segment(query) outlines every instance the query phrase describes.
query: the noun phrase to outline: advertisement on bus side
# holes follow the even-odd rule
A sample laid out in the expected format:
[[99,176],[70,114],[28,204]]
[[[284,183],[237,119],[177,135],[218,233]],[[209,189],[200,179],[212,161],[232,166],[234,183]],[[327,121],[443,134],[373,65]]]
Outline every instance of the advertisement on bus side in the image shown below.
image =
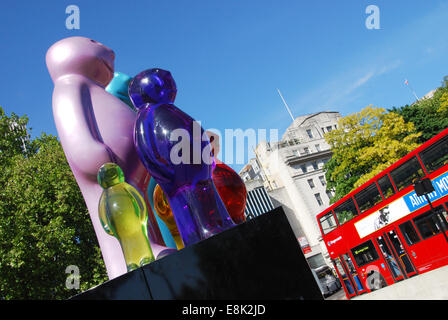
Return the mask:
[[[423,207],[428,204],[427,199],[423,196],[418,197],[414,190],[400,198],[378,210],[359,221],[354,224],[360,238],[365,237],[374,232],[390,224]],[[448,171],[432,180],[435,191],[428,195],[431,202],[436,200],[448,194]]]

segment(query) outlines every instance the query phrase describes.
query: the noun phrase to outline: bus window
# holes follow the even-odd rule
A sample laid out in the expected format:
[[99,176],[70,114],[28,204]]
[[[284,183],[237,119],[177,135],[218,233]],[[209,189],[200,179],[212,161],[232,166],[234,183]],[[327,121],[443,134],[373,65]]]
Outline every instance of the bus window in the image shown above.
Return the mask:
[[371,240],[369,240],[356,247],[354,247],[351,251],[354,258],[358,267],[361,267],[365,265],[378,259],[379,257],[377,252],[375,249]]
[[382,198],[377,186],[376,183],[372,183],[372,184],[368,186],[359,192],[354,196],[356,202],[361,213],[371,208],[377,204],[382,201]]
[[427,239],[441,232],[442,232],[442,228],[440,219],[438,215],[443,214],[444,210],[443,206],[439,206],[433,209],[436,212],[428,211],[420,215],[413,219],[414,222],[423,239]]
[[[445,219],[445,222],[448,223],[448,213],[445,209],[442,213]],[[445,207],[448,208],[448,202],[445,202]]]
[[434,171],[438,169],[444,165],[448,163],[448,136],[446,136],[425,150],[419,153],[419,155],[425,167],[429,173]]
[[336,220],[335,219],[332,212],[330,212],[323,216],[319,219],[324,236],[326,234],[337,228]]
[[398,256],[402,263],[404,267],[404,271],[408,274],[416,272],[415,271],[415,270],[401,241],[395,231],[396,230],[391,230],[386,233],[389,240]]
[[339,225],[341,225],[349,221],[359,214],[357,210],[354,202],[352,198],[350,198],[334,209]]
[[410,246],[420,241],[421,240],[410,220],[399,225],[399,228],[407,244]]
[[392,179],[396,186],[398,191],[400,191],[410,185],[415,181],[423,177],[424,173],[422,168],[417,158],[414,157],[409,160],[395,169],[390,172]]
[[377,242],[380,249],[383,254],[384,258],[388,264],[393,275],[394,279],[400,278],[403,276],[399,266],[392,253],[385,239],[381,236],[377,237]]
[[345,271],[339,258],[336,258],[335,261],[335,265],[340,275],[347,290],[349,295],[351,295],[355,294],[355,292],[351,282]]
[[356,270],[351,259],[348,254],[343,254],[342,256],[351,275],[356,285],[356,289],[360,292],[365,290],[361,282],[359,275],[358,275]]
[[384,176],[378,180],[378,184],[380,188],[383,195],[384,199],[386,199],[395,193],[393,186],[388,175],[386,175]]

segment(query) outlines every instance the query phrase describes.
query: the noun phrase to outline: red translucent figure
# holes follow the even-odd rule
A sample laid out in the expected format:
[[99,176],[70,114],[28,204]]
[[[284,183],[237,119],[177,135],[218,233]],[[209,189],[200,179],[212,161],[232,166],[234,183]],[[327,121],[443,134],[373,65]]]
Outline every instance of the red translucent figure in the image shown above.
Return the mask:
[[205,131],[209,137],[212,148],[212,154],[214,155],[216,164],[212,176],[214,184],[230,216],[234,223],[239,224],[245,222],[245,208],[247,195],[247,191],[244,183],[239,175],[232,169],[217,158],[219,151],[219,136],[210,131]]
[[216,164],[212,177],[216,188],[228,212],[234,223],[239,224],[245,222],[245,209],[247,193],[246,188],[244,183],[238,174],[224,163],[221,162]]

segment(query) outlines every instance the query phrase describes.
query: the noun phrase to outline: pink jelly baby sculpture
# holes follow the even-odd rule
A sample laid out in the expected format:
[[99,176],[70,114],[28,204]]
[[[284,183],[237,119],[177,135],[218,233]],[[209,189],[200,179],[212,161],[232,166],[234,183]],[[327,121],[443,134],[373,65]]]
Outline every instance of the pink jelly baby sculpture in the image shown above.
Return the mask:
[[[59,41],[52,45],[47,52],[46,59],[47,68],[54,83],[53,102],[53,113],[58,135],[68,162],[82,193],[87,206],[103,257],[109,278],[109,280],[127,272],[125,260],[118,240],[105,232],[100,222],[98,214],[98,205],[102,190],[96,179],[99,168],[105,163],[114,162],[122,168],[127,182],[140,190],[146,187],[150,176],[140,161],[133,142],[133,131],[136,115],[124,102],[105,91],[105,87],[112,79],[114,72],[114,52],[99,42],[83,37],[70,37]],[[160,257],[174,250],[152,243],[150,243],[155,256]]]

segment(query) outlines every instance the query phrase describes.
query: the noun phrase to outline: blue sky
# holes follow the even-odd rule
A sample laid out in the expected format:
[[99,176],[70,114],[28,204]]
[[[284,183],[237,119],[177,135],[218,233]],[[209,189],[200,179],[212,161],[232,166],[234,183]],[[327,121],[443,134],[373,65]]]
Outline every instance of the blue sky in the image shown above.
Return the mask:
[[[120,1],[64,1],[48,0],[3,2],[0,6],[0,63],[2,74],[0,78],[0,105],[9,113],[28,114],[34,137],[42,132],[57,134],[52,116],[51,105],[52,83],[45,66],[45,52],[54,42],[65,37],[78,35],[93,38],[112,48],[116,54],[115,69],[132,76],[147,68],[160,67],[171,71],[178,86],[176,105],[200,121],[204,127],[217,129],[278,128],[280,137],[291,122],[276,89],[280,88],[295,116],[326,110],[338,111],[343,115],[355,112],[370,104],[383,107],[401,106],[413,102],[413,96],[404,83],[406,77],[420,97],[440,85],[443,76],[448,75],[448,38],[445,33],[448,19],[448,2],[435,0],[392,1],[362,0],[321,1],[183,0],[161,1],[144,0]],[[72,3],[80,8],[80,30],[67,30],[65,26],[65,8]],[[372,3],[380,8],[380,30],[369,30],[365,27],[366,7]],[[234,167],[237,171],[242,166],[235,163]]]

